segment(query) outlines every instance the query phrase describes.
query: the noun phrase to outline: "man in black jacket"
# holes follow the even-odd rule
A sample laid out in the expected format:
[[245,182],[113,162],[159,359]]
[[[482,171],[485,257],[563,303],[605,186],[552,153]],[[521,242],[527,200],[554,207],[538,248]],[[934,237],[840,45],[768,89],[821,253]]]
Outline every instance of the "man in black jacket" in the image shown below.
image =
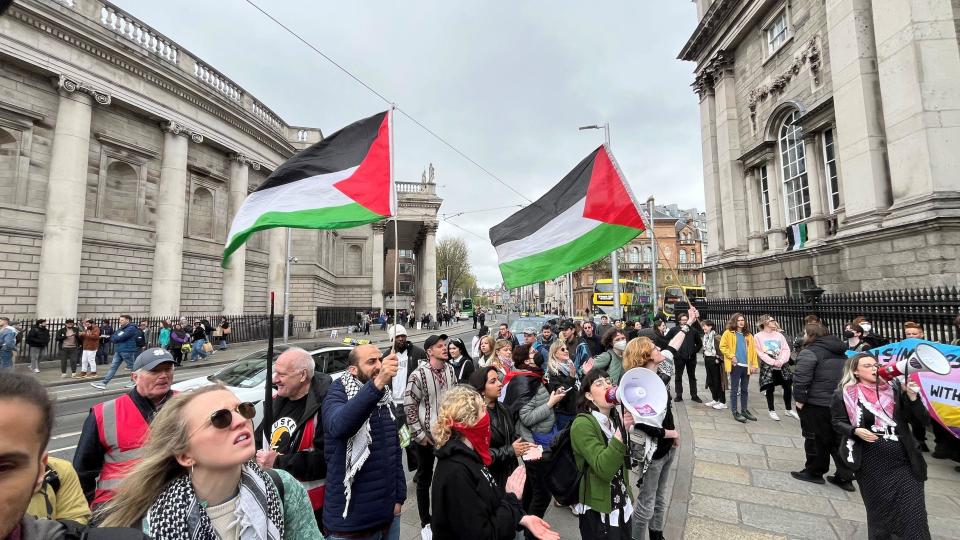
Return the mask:
[[812,323],[805,327],[804,349],[797,355],[797,365],[793,380],[794,397],[800,418],[806,456],[804,470],[790,472],[795,479],[820,484],[824,483],[823,475],[829,471],[831,455],[837,468],[836,475],[828,476],[827,480],[847,491],[855,491],[852,484],[853,473],[839,456],[839,435],[833,430],[830,405],[843,373],[847,345],[837,337],[830,334],[826,327],[819,323]]
[[[261,467],[282,469],[289,473],[301,483],[308,493],[317,523],[322,529],[322,510],[325,493],[326,463],[324,456],[324,446],[321,405],[332,382],[331,377],[325,373],[315,371],[315,362],[308,352],[300,348],[291,348],[280,354],[274,367],[273,382],[277,389],[273,404],[275,419],[269,433],[270,448],[258,450],[256,457],[257,462]],[[259,446],[263,440],[263,427],[261,423],[256,440]]]
[[38,319],[35,324],[28,332],[25,339],[29,348],[29,355],[31,362],[31,370],[36,373],[40,372],[39,367],[39,363],[43,356],[44,351],[48,346],[50,339],[50,332],[46,325],[46,319]]
[[675,377],[674,382],[676,395],[674,399],[677,403],[682,401],[683,387],[682,381],[684,370],[686,370],[690,389],[691,400],[698,403],[703,403],[698,395],[696,373],[697,354],[702,346],[702,330],[698,322],[688,326],[689,314],[685,312],[678,315],[678,324],[666,334],[665,341],[669,341],[680,332],[682,327],[689,326],[689,330],[685,335],[683,342],[677,349],[674,359],[675,369]]

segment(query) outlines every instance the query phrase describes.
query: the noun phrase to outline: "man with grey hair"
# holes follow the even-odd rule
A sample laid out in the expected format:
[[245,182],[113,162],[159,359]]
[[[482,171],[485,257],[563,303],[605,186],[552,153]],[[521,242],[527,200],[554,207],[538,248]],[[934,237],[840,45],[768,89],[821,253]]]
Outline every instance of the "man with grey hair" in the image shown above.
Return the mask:
[[[315,372],[314,358],[305,349],[293,347],[280,354],[275,363],[272,380],[277,390],[273,402],[275,419],[269,431],[269,447],[257,451],[256,461],[261,467],[282,469],[294,476],[307,490],[318,526],[322,527],[322,510],[325,493],[326,465],[324,454],[323,434],[321,405],[332,382],[331,376],[322,372]],[[263,445],[263,426],[260,425],[256,439],[258,446]]]
[[114,399],[93,406],[84,424],[74,456],[73,465],[77,473],[86,498],[94,507],[110,500],[117,485],[127,473],[128,469],[140,458],[141,448],[147,437],[150,423],[160,408],[173,394],[171,387],[174,369],[174,360],[168,351],[158,348],[151,348],[139,354],[133,363],[131,376],[135,385],[130,391]]

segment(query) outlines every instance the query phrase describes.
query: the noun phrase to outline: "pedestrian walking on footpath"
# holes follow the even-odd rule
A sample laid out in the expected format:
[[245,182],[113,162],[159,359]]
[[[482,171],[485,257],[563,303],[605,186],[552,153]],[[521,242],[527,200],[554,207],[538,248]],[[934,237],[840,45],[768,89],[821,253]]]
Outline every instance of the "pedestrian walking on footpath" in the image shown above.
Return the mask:
[[432,480],[435,458],[434,452],[435,442],[430,428],[438,417],[440,401],[445,393],[456,385],[458,380],[453,367],[448,363],[449,351],[446,342],[448,336],[444,334],[427,336],[423,348],[428,357],[428,361],[420,365],[409,375],[404,396],[404,408],[407,421],[418,464],[417,503],[421,527],[421,535],[428,539],[431,534],[430,488]]
[[512,540],[521,526],[533,537],[550,540],[559,540],[559,535],[541,518],[524,514],[519,498],[522,494],[526,471],[521,468],[515,469],[502,488],[498,486],[487,468],[492,464],[490,418],[483,399],[469,386],[457,386],[446,393],[441,403],[438,418],[432,429],[436,445],[437,466],[432,489],[433,512],[432,531],[436,539],[487,540]]
[[101,365],[105,365],[109,363],[108,356],[110,340],[115,330],[108,320],[104,319],[99,326],[100,332],[100,340],[97,357],[97,364]]
[[691,314],[695,312],[696,308],[691,307],[688,312],[679,314],[677,319],[678,323],[664,337],[668,342],[686,327],[684,340],[676,352],[676,357],[674,358],[675,374],[674,382],[676,394],[674,400],[678,402],[683,401],[683,375],[686,370],[689,387],[690,399],[695,402],[702,403],[698,393],[696,374],[697,354],[702,347],[702,329],[699,323]]
[[84,329],[80,334],[82,352],[81,353],[81,365],[80,378],[95,378],[97,369],[96,364],[96,355],[99,348],[99,328],[91,318],[84,321]]
[[140,332],[136,325],[133,323],[130,315],[121,315],[119,319],[120,330],[111,335],[110,340],[114,345],[114,356],[110,367],[106,375],[102,381],[90,383],[93,387],[104,390],[115,375],[121,363],[125,363],[128,370],[134,371],[134,363],[138,354],[138,338]]
[[191,356],[190,361],[195,362],[199,359],[205,359],[209,354],[206,347],[208,335],[202,321],[196,321],[191,336]]
[[704,333],[702,350],[707,379],[707,386],[711,393],[711,400],[704,404],[718,410],[726,409],[726,399],[722,381],[723,363],[719,353],[719,337],[716,331],[716,324],[711,320],[704,320],[700,322]]
[[775,410],[774,401],[774,392],[778,386],[782,388],[785,414],[799,420],[798,414],[793,410],[792,397],[792,373],[790,369],[791,351],[788,342],[781,331],[777,322],[771,315],[761,315],[757,323],[759,331],[754,337],[754,342],[760,363],[760,376],[759,381],[760,391],[765,393],[770,418],[776,421],[781,421]]
[[183,350],[184,346],[189,346],[190,335],[184,330],[182,325],[178,322],[173,325],[173,329],[170,333],[170,342],[168,348],[177,366],[181,365],[183,358]]
[[628,441],[635,422],[630,412],[624,412],[622,419],[613,405],[607,399],[607,394],[613,387],[612,381],[603,369],[592,369],[584,378],[579,392],[578,413],[570,428],[570,440],[578,468],[581,472],[579,503],[573,509],[578,518],[581,538],[593,540],[630,540],[632,531],[631,519],[634,511],[633,493],[630,487],[630,477]]
[[327,540],[363,539],[370,540],[400,540],[400,512],[407,496],[400,443],[390,387],[398,373],[398,358],[392,354],[382,357],[376,346],[367,344],[352,349],[349,354],[347,371],[331,385],[322,406],[322,420],[327,477],[326,497],[323,513],[324,530]]
[[924,482],[927,478],[927,465],[908,427],[913,419],[925,420],[929,417],[926,408],[918,397],[919,388],[912,381],[903,386],[898,379],[888,383],[877,376],[878,360],[871,355],[862,352],[846,361],[840,386],[833,394],[831,400],[832,425],[839,437],[841,458],[855,473],[867,515],[868,536],[872,539],[891,538],[930,539],[928,516],[925,504]]
[[76,327],[73,319],[66,319],[65,326],[56,333],[55,339],[60,355],[60,366],[61,378],[67,378],[69,373],[74,378],[81,378],[77,368],[79,357],[80,346],[79,329]]
[[852,482],[854,475],[846,461],[840,458],[839,451],[840,438],[833,428],[830,409],[833,396],[840,383],[844,370],[846,346],[840,339],[830,333],[826,327],[818,322],[805,326],[804,349],[797,355],[797,364],[794,376],[794,395],[800,418],[806,456],[804,470],[791,472],[792,476],[799,480],[820,484],[824,483],[823,475],[829,471],[831,456],[836,466],[836,474],[826,477],[828,481],[847,491],[855,491]]
[[50,342],[50,332],[46,325],[46,319],[37,319],[34,325],[26,334],[26,342],[29,348],[29,355],[31,363],[31,370],[35,373],[40,373],[39,364],[44,358],[44,353]]
[[369,335],[369,330],[371,322],[371,318],[369,313],[364,312],[361,318],[361,326],[363,330],[363,335]]
[[730,407],[734,418],[744,424],[747,420],[756,421],[758,420],[748,409],[749,376],[758,371],[758,361],[753,336],[747,328],[745,317],[739,313],[734,313],[729,320],[726,329],[721,337],[720,350],[723,357],[725,371],[729,374],[730,382]]
[[153,540],[250,538],[277,540],[284,538],[322,539],[311,511],[306,490],[284,470],[265,471],[253,462],[255,451],[252,421],[255,411],[253,403],[242,403],[226,388],[218,384],[200,388],[174,397],[155,417],[148,443],[143,450],[144,458],[132,468],[117,490],[117,495],[95,514],[105,526],[139,528]]
[[149,349],[138,356],[132,366],[134,386],[130,391],[114,399],[97,404],[92,407],[84,423],[73,460],[73,464],[86,497],[93,507],[103,504],[112,498],[120,480],[125,477],[131,465],[143,456],[141,448],[148,435],[149,427],[156,414],[173,395],[171,388],[174,368],[172,356],[161,349]]
[[169,349],[170,341],[170,336],[172,329],[171,321],[167,320],[162,320],[161,325],[158,336],[158,346],[163,349]]
[[223,351],[228,349],[230,336],[232,333],[232,328],[228,319],[223,317],[218,327],[220,331],[220,337],[219,350]]

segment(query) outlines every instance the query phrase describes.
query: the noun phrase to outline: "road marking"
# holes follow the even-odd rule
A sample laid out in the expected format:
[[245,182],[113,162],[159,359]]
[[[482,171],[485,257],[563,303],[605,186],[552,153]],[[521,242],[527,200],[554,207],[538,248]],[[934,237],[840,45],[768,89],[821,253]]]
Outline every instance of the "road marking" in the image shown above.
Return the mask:
[[73,446],[51,450],[48,450],[48,453],[55,453],[70,450],[77,448],[77,445]]
[[83,432],[81,431],[77,431],[75,432],[67,433],[53,436],[52,435],[51,440],[55,440],[81,434]]

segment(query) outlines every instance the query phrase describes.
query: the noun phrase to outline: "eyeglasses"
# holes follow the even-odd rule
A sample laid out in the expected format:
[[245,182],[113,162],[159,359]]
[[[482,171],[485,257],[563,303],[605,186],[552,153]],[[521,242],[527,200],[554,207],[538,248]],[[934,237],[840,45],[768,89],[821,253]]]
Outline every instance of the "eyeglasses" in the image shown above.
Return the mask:
[[[250,420],[255,417],[255,407],[253,403],[249,402],[241,402],[233,409],[221,409],[216,411],[211,414],[208,421],[215,429],[226,429],[231,425],[233,418],[233,412],[236,411],[243,419]],[[207,422],[205,422],[191,433],[188,438],[190,438],[206,426]]]
[[591,386],[597,388],[607,385],[612,385],[611,379],[606,377],[601,377],[594,381]]
[[871,364],[859,364],[859,367],[862,368],[873,369],[877,369],[878,365],[875,363]]

